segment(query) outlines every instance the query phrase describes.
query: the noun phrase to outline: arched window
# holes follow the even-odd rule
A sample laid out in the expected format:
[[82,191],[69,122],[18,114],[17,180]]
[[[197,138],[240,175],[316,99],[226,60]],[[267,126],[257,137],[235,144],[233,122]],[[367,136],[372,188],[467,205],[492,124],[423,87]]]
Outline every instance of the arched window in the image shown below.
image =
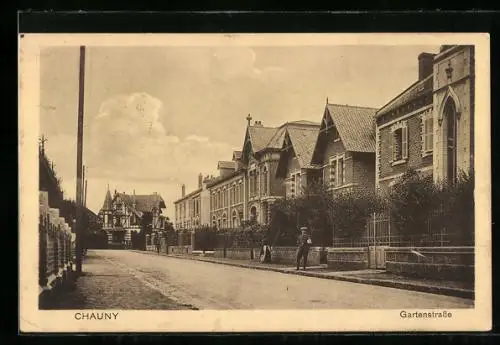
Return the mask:
[[250,211],[250,220],[252,221],[256,221],[257,219],[257,210],[255,206],[253,206]]
[[238,214],[236,210],[233,210],[232,217],[232,226],[234,227],[238,227],[239,225],[239,218]]
[[222,218],[222,228],[227,228],[227,217],[226,213],[223,213]]

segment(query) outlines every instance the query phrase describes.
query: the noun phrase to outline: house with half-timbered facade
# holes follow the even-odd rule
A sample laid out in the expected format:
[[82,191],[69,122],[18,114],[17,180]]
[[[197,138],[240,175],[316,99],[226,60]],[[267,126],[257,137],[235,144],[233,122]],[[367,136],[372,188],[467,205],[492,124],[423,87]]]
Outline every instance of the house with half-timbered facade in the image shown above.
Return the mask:
[[132,232],[138,233],[145,230],[151,233],[147,241],[152,243],[165,226],[165,218],[163,215],[163,211],[166,207],[164,200],[159,194],[155,193],[148,195],[136,195],[134,190],[133,194],[119,193],[116,190],[112,196],[108,187],[103,205],[99,213],[103,230],[107,233],[108,239],[108,246],[119,248],[129,248],[132,244]]

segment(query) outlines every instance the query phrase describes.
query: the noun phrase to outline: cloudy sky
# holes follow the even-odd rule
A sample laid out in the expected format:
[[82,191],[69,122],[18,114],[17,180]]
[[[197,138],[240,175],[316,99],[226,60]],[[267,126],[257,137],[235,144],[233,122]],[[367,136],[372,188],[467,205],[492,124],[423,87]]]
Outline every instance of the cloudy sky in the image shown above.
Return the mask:
[[[173,215],[173,201],[180,196],[181,184],[185,182],[188,192],[196,187],[198,174],[216,174],[217,160],[231,160],[232,151],[242,147],[248,113],[267,126],[277,126],[286,121],[305,119],[320,122],[327,96],[332,103],[380,107],[415,81],[418,74],[417,56],[421,51],[438,52],[439,46],[391,46],[245,47],[105,47],[91,46],[87,49],[85,97],[84,163],[87,167],[88,187],[87,206],[95,212],[101,208],[108,183],[111,190],[141,194],[160,193],[166,201],[168,217]],[[47,136],[46,151],[62,181],[66,197],[74,198],[75,193],[79,47],[45,47],[40,54],[41,76],[40,134]]]

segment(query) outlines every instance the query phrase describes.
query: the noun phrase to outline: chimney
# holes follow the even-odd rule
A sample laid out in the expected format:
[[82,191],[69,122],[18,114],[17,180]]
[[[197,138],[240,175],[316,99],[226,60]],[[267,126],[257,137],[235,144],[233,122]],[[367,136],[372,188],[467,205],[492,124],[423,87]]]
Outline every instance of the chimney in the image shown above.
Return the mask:
[[262,123],[260,122],[262,121],[257,121],[257,119],[254,123],[254,127],[263,127]]
[[181,186],[182,190],[182,192],[181,196],[184,197],[185,197],[185,184],[182,184],[182,188]]
[[421,80],[433,73],[433,63],[435,54],[427,53],[422,53],[418,55],[419,67],[419,72],[418,79]]
[[198,175],[198,188],[202,188],[203,176],[201,173]]

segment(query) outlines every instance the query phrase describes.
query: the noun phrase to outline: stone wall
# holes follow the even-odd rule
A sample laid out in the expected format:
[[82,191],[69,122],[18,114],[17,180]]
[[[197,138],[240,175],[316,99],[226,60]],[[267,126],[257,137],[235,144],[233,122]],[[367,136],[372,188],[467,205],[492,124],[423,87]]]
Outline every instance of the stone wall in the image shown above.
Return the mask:
[[333,269],[344,270],[359,270],[368,268],[368,247],[360,247],[358,248],[327,248],[327,259],[328,267]]
[[213,257],[216,258],[224,258],[224,248],[215,248],[214,250]]
[[168,249],[168,254],[179,255],[187,255],[192,253],[192,248],[190,245],[186,245],[184,246],[169,246]]
[[226,248],[226,258],[230,259],[245,260],[251,260],[252,256],[251,251],[253,250],[250,248]]
[[[272,255],[271,257],[272,263],[295,265],[296,263],[297,247],[272,247]],[[320,264],[320,247],[311,247],[309,251],[308,260],[308,266],[316,266]]]
[[386,251],[386,270],[391,273],[426,278],[448,280],[463,281],[474,282],[474,247],[432,247],[414,248],[406,247],[404,248],[388,248]]

